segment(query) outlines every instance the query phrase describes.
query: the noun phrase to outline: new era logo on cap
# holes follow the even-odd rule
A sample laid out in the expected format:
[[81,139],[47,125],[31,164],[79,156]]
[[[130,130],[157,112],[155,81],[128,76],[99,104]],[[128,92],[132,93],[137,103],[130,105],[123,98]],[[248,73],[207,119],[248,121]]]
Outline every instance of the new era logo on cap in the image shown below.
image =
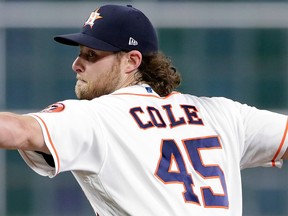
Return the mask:
[[138,43],[134,38],[130,37],[129,39],[129,43],[128,44],[133,46],[137,46],[138,44]]

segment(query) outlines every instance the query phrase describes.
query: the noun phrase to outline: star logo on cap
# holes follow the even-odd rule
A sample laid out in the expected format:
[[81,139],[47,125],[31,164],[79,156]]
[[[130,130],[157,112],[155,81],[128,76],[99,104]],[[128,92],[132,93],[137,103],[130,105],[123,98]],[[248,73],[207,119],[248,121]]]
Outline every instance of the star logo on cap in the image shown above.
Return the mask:
[[88,18],[84,25],[84,26],[89,25],[90,25],[91,29],[93,27],[94,23],[95,20],[103,18],[102,15],[101,17],[99,12],[98,14],[98,10],[101,8],[98,8],[98,9],[91,13],[90,17]]

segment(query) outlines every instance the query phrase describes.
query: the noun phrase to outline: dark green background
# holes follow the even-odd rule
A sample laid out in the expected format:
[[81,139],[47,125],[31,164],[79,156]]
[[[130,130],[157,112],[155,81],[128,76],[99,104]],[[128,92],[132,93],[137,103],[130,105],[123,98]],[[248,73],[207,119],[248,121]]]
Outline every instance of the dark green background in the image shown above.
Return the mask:
[[[265,109],[287,109],[288,94],[287,33],[287,29],[158,29],[161,50],[172,59],[174,64],[182,74],[183,80],[179,90],[201,96],[223,96]],[[43,29],[8,29],[6,33],[7,43],[7,110],[39,110],[56,101],[74,97],[75,73],[71,70],[71,65],[78,52],[78,48],[63,46],[53,41],[53,36],[59,34],[78,31],[78,29]],[[7,206],[9,215],[57,215],[85,215],[93,215],[91,208],[76,182],[68,173],[51,180],[37,175],[26,166],[17,152],[7,151],[8,168],[7,184]],[[287,205],[287,190],[270,189],[268,184],[264,191],[249,185],[244,185],[244,196],[244,214],[249,215],[282,215],[288,214]],[[257,179],[249,179],[258,172],[263,173],[256,169],[244,171],[251,175],[244,176],[248,183],[257,183]],[[286,172],[277,170],[275,177],[281,179],[280,173]],[[273,208],[274,204],[278,208]]]
[[[266,109],[286,111],[288,106],[288,60],[287,56],[288,42],[287,29],[218,29],[198,29],[163,28],[157,29],[160,41],[160,49],[171,58],[177,69],[182,73],[183,81],[179,91],[200,96],[224,96],[240,102]],[[20,111],[25,110],[38,111],[50,104],[61,100],[75,98],[74,94],[75,74],[71,69],[71,65],[78,53],[78,48],[62,46],[53,41],[53,35],[75,32],[80,29],[18,28],[10,28],[5,30],[6,38],[6,67],[7,71],[6,90],[6,110]],[[94,215],[92,210],[78,185],[70,173],[62,174],[53,179],[45,178],[34,173],[23,161],[16,151],[7,151],[7,216],[52,216]],[[288,215],[288,198],[287,167],[283,170],[258,168],[243,171],[244,205],[244,216],[281,215]],[[245,0],[241,2],[261,2]]]

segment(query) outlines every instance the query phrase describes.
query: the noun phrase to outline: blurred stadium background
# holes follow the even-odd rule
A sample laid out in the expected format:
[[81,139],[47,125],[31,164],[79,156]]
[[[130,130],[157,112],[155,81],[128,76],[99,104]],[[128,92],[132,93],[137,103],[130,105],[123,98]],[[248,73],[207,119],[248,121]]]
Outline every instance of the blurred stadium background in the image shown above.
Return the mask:
[[[98,6],[109,3],[130,4],[144,11],[157,28],[161,50],[171,57],[175,65],[183,75],[183,82],[179,90],[201,96],[223,96],[264,109],[274,110],[287,114],[288,108],[288,1],[262,0],[199,1],[178,0],[92,1],[69,0],[71,1],[0,0],[0,110],[22,113],[41,110],[51,103],[65,99],[75,98],[74,93],[75,74],[71,71],[71,65],[78,52],[77,48],[57,45],[52,39],[54,35],[78,31],[90,13]],[[41,177],[28,168],[16,151],[1,151],[0,152],[0,216],[65,216],[94,215],[92,210],[78,185],[70,173],[65,173],[53,179]],[[275,168],[258,168],[243,170],[243,216],[281,216],[288,215],[288,169],[286,163],[282,170]]]

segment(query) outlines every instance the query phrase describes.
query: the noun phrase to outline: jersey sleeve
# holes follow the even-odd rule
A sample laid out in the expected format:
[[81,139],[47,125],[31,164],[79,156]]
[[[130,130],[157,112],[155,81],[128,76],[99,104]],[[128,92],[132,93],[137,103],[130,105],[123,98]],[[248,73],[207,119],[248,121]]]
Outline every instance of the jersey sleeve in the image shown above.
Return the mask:
[[230,157],[236,160],[241,169],[261,166],[264,167],[281,167],[283,163],[282,157],[286,150],[288,145],[287,132],[288,128],[287,123],[287,116],[283,114],[272,112],[267,110],[263,110],[222,97],[215,97],[211,98],[201,98],[201,107],[200,112],[205,110],[207,115],[204,116],[204,120],[211,124],[211,126],[220,137]]
[[241,168],[247,168],[260,166],[269,167],[282,167],[283,160],[281,159],[287,148],[288,142],[287,137],[287,116],[280,114],[264,110],[260,110],[254,107],[251,107],[247,105],[239,105],[241,123],[242,123],[244,134],[244,144],[242,149],[241,162]]
[[[35,118],[41,126],[45,142],[52,156],[52,162],[47,160],[43,155],[38,152],[28,151],[19,151],[26,163],[36,172],[41,175],[46,176],[53,177],[59,173],[66,171],[80,170],[98,173],[105,156],[105,143],[99,120],[98,122],[94,112],[92,116],[93,109],[90,109],[88,101],[68,100],[60,103],[63,108],[59,109],[57,104],[52,105],[53,109],[37,113],[30,113],[29,115]],[[91,113],[91,115],[87,115],[87,113]],[[51,166],[52,163],[55,167]]]

